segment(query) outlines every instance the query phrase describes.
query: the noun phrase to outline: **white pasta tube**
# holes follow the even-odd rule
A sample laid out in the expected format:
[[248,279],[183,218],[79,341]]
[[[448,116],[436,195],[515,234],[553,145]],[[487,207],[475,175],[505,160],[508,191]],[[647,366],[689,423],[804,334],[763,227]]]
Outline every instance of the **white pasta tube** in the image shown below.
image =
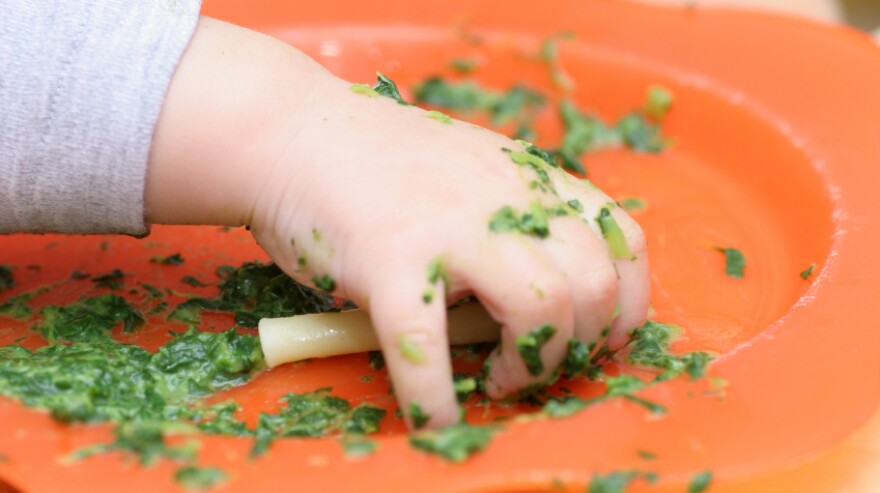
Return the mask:
[[[274,367],[289,362],[375,350],[379,349],[379,344],[367,313],[359,309],[344,312],[304,315],[282,318],[262,318],[259,323],[259,335],[267,366]],[[500,328],[479,303],[469,303],[450,309],[447,313],[450,344],[455,345],[495,341],[499,339]]]

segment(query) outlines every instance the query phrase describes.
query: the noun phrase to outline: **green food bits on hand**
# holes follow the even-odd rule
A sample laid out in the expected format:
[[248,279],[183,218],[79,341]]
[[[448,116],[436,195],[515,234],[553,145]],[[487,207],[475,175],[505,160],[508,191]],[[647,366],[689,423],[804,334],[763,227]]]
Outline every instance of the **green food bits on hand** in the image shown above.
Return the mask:
[[544,365],[540,353],[541,348],[552,338],[556,330],[551,324],[546,324],[526,334],[518,336],[515,341],[515,346],[527,368],[530,374],[534,376],[540,375],[544,370]]
[[427,269],[427,280],[430,285],[435,285],[439,282],[443,282],[444,286],[448,286],[450,281],[445,265],[440,257],[437,257],[430,262]]
[[715,247],[715,249],[725,255],[725,273],[728,277],[735,278],[743,278],[746,265],[746,260],[743,254],[736,248],[731,248]]
[[174,477],[175,481],[185,489],[194,490],[202,490],[209,489],[227,480],[229,476],[222,470],[215,467],[206,467],[186,466],[177,470]]
[[549,236],[549,220],[546,208],[537,199],[530,204],[529,212],[519,213],[510,206],[504,206],[495,213],[490,220],[489,225],[490,232],[499,233],[516,232],[544,239]]
[[451,117],[441,112],[434,110],[426,111],[425,115],[428,117],[438,121],[443,124],[450,125],[453,123]]
[[409,416],[412,421],[414,428],[418,430],[424,427],[428,422],[431,418],[431,416],[424,412],[421,407],[418,403],[413,401],[409,406]]
[[401,334],[399,338],[399,346],[400,354],[409,362],[415,364],[422,364],[427,360],[427,356],[421,346],[410,338],[407,334]]
[[619,260],[633,257],[623,233],[607,206],[603,207],[596,219],[603,236],[607,243],[614,258]]
[[321,277],[316,276],[312,278],[312,281],[318,289],[320,289],[328,294],[333,292],[336,288],[335,280],[327,274],[322,275]]
[[366,84],[351,84],[351,91],[357,94],[364,95],[370,97],[374,97],[379,96],[379,93],[368,85]]
[[410,436],[409,441],[413,447],[439,456],[453,462],[462,462],[474,454],[484,449],[489,443],[496,428],[485,426],[472,426],[465,423],[460,423],[437,430],[421,431]]
[[433,288],[429,287],[424,290],[422,294],[422,300],[425,304],[429,304],[433,301],[435,294],[435,292]]
[[583,213],[584,209],[583,205],[580,201],[576,199],[573,199],[568,201],[565,203],[575,211],[579,213]]
[[377,83],[371,88],[379,95],[393,99],[402,105],[411,105],[403,99],[395,82],[391,79],[380,72],[377,72]]
[[434,77],[425,81],[414,89],[416,101],[439,108],[463,111],[484,111],[489,115],[493,125],[503,125],[515,120],[521,123],[531,121],[533,114],[545,104],[545,99],[542,95],[531,89],[521,85],[514,86],[506,91],[495,91],[482,88],[474,81],[450,82],[438,77]]
[[566,376],[571,377],[577,376],[585,373],[590,364],[590,350],[588,344],[579,339],[573,338],[569,340],[567,353],[563,363],[563,371]]

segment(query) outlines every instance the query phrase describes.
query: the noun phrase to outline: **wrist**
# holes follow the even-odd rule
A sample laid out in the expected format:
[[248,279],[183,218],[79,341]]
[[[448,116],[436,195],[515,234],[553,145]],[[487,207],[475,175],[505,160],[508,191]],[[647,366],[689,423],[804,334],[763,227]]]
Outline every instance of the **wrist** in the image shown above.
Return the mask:
[[155,130],[148,169],[145,196],[146,219],[150,223],[179,224],[210,224],[234,226],[249,224],[255,203],[272,168],[305,119],[307,103],[314,88],[328,75],[322,67],[289,45],[264,35],[211,19],[202,18],[172,80]]

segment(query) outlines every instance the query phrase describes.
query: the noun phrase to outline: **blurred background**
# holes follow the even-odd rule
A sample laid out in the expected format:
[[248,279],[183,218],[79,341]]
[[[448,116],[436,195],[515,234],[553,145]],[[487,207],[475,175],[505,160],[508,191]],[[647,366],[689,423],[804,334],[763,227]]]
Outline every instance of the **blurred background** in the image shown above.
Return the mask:
[[672,5],[707,6],[740,6],[774,11],[810,17],[815,19],[838,22],[842,22],[871,33],[880,40],[880,0],[640,0],[649,3],[654,3]]

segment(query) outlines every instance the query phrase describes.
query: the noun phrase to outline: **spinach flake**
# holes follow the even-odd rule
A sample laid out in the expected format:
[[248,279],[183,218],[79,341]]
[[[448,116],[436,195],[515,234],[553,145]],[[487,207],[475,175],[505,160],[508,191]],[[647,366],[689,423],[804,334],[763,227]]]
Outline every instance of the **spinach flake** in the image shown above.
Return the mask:
[[691,480],[688,487],[688,493],[701,493],[707,490],[712,480],[713,475],[711,471],[704,471],[695,475]]
[[12,268],[6,265],[0,265],[0,292],[6,289],[10,289],[15,286],[12,270]]
[[474,426],[463,423],[459,423],[436,430],[426,430],[411,435],[408,440],[413,447],[439,456],[449,461],[456,462],[462,462],[474,454],[484,449],[489,443],[497,428],[488,426]]
[[544,369],[544,365],[540,353],[541,348],[551,339],[556,332],[556,328],[549,324],[546,324],[526,334],[517,336],[515,343],[516,348],[525,364],[528,371],[531,375],[536,376],[542,373]]
[[150,258],[150,262],[155,263],[166,265],[174,266],[178,266],[182,265],[185,261],[178,252],[173,254],[165,257],[157,256]]
[[58,341],[70,342],[75,341],[92,341],[104,338],[110,339],[109,331],[121,322],[124,333],[131,333],[145,323],[144,316],[120,296],[113,294],[106,294],[98,296],[91,297],[63,306],[45,306],[40,313],[42,321],[33,328],[51,343]]
[[738,249],[734,248],[715,247],[715,249],[725,255],[725,273],[728,277],[735,278],[743,278],[746,265],[746,260],[743,254]]
[[184,488],[190,490],[202,490],[209,489],[222,483],[228,480],[228,474],[221,469],[214,467],[207,467],[185,466],[177,470],[174,477],[175,481]]

